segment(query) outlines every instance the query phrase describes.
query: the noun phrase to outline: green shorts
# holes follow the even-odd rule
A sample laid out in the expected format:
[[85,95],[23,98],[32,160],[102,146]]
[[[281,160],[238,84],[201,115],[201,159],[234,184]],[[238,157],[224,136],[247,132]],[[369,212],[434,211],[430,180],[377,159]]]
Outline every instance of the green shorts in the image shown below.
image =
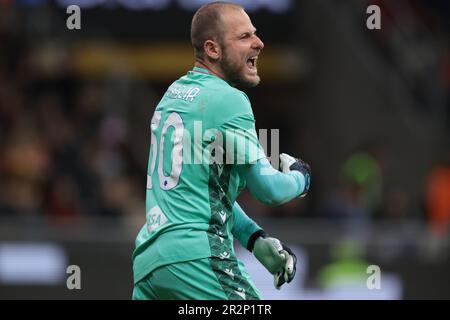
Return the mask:
[[261,300],[260,294],[251,280],[242,262],[238,260],[223,260],[213,257],[208,258],[177,263],[160,267],[134,285],[132,300],[153,300],[157,299],[168,300]]

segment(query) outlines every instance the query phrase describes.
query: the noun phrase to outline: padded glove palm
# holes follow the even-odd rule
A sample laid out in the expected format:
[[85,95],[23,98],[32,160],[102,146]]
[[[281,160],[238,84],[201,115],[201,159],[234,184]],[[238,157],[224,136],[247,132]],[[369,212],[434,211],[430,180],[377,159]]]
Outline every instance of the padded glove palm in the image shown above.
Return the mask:
[[279,290],[283,284],[291,282],[295,275],[297,258],[290,249],[279,241],[278,239],[269,237],[258,237],[254,244],[253,253],[255,256],[261,263],[274,277],[274,286]]

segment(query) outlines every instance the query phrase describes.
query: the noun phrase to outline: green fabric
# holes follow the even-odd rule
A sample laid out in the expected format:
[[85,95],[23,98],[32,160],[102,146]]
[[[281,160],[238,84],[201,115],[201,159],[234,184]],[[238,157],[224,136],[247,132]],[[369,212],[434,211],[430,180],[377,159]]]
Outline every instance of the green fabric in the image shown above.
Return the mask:
[[[133,256],[133,267],[135,284],[155,269],[168,264],[212,257],[227,259],[233,259],[234,255],[232,230],[236,219],[238,223],[243,220],[234,218],[233,208],[236,198],[246,184],[237,171],[240,164],[254,163],[265,156],[256,134],[254,118],[249,100],[244,93],[232,87],[220,78],[209,74],[203,69],[195,68],[171,85],[156,108],[151,125],[152,141],[149,154],[146,200],[146,222],[137,236]],[[220,163],[221,148],[217,147],[222,137],[225,160],[234,160],[231,164]],[[190,150],[180,142],[180,131],[183,139],[192,141]],[[201,120],[200,143],[196,143],[196,129]],[[176,145],[183,145],[183,149],[171,154]],[[175,162],[182,153],[182,161],[178,167]],[[243,141],[247,144],[247,148],[236,147]],[[202,132],[206,138],[201,140]],[[176,175],[177,168],[182,170]],[[200,150],[207,150],[204,155]]]
[[263,229],[255,222],[249,218],[236,201],[233,207],[234,222],[232,232],[233,235],[244,248],[247,248],[248,242],[251,236],[257,231]]
[[240,176],[246,181],[248,189],[254,197],[263,203],[270,206],[276,206],[281,205],[297,197],[305,191],[306,181],[304,175],[300,172],[295,170],[287,173],[284,173],[274,169],[266,157],[257,161],[256,164],[241,166],[239,168]]
[[135,285],[132,298],[135,300],[196,300],[260,300],[261,296],[249,277],[241,261],[237,260],[223,260],[216,258],[202,259],[168,265],[159,268],[155,270]]

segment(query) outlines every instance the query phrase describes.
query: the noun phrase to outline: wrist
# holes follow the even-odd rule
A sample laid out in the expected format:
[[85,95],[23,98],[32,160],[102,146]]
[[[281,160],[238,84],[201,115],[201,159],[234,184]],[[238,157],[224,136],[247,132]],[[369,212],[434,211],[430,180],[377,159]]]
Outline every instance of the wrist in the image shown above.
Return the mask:
[[259,237],[266,237],[266,234],[264,230],[260,229],[252,234],[249,239],[247,245],[247,249],[251,252],[253,252],[254,245],[256,241]]

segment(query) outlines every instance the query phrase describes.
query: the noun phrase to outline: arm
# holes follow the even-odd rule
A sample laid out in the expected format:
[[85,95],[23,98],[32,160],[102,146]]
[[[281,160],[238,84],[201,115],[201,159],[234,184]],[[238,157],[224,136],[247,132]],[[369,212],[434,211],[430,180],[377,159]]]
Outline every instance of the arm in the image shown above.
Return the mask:
[[[249,189],[253,196],[265,204],[274,205],[282,204],[296,197],[306,195],[309,189],[310,181],[310,168],[308,164],[299,159],[297,159],[285,154],[280,154],[282,172],[279,172],[272,167],[266,157],[258,160],[256,164],[241,166],[239,168],[239,173],[246,181]],[[233,208],[235,215],[235,227],[232,232],[242,245],[247,247],[263,265],[274,277],[274,285],[279,290],[283,284],[291,282],[295,275],[297,258],[290,248],[285,245],[275,238],[267,237],[264,231],[257,224],[247,217],[236,202]],[[250,233],[254,230],[253,234]]]
[[295,170],[285,173],[275,170],[267,159],[266,157],[257,161],[256,164],[245,165],[239,166],[239,173],[242,178],[246,180],[250,192],[253,196],[266,205],[275,206],[283,204],[305,193],[309,184],[303,173],[299,171]]
[[274,285],[279,290],[283,284],[287,282],[291,282],[295,275],[297,258],[290,248],[285,245],[275,238],[267,237],[263,229],[255,222],[247,216],[236,201],[233,206],[234,222],[232,233],[242,246],[246,247],[263,265],[274,277]]
[[259,236],[264,235],[264,232],[260,226],[256,222],[249,218],[237,202],[234,202],[233,208],[234,222],[232,232],[233,236],[238,240],[241,245],[251,251],[253,250],[254,242]]
[[226,108],[220,108],[214,114],[216,123],[226,141],[226,161],[237,165],[240,177],[245,181],[252,195],[265,204],[273,206],[280,205],[306,193],[309,185],[309,170],[298,170],[305,167],[300,160],[283,154],[280,155],[281,165],[282,172],[275,170],[268,161],[263,148],[259,142],[256,132],[254,115],[248,98],[243,92],[235,89],[225,93],[221,101],[225,101]]

